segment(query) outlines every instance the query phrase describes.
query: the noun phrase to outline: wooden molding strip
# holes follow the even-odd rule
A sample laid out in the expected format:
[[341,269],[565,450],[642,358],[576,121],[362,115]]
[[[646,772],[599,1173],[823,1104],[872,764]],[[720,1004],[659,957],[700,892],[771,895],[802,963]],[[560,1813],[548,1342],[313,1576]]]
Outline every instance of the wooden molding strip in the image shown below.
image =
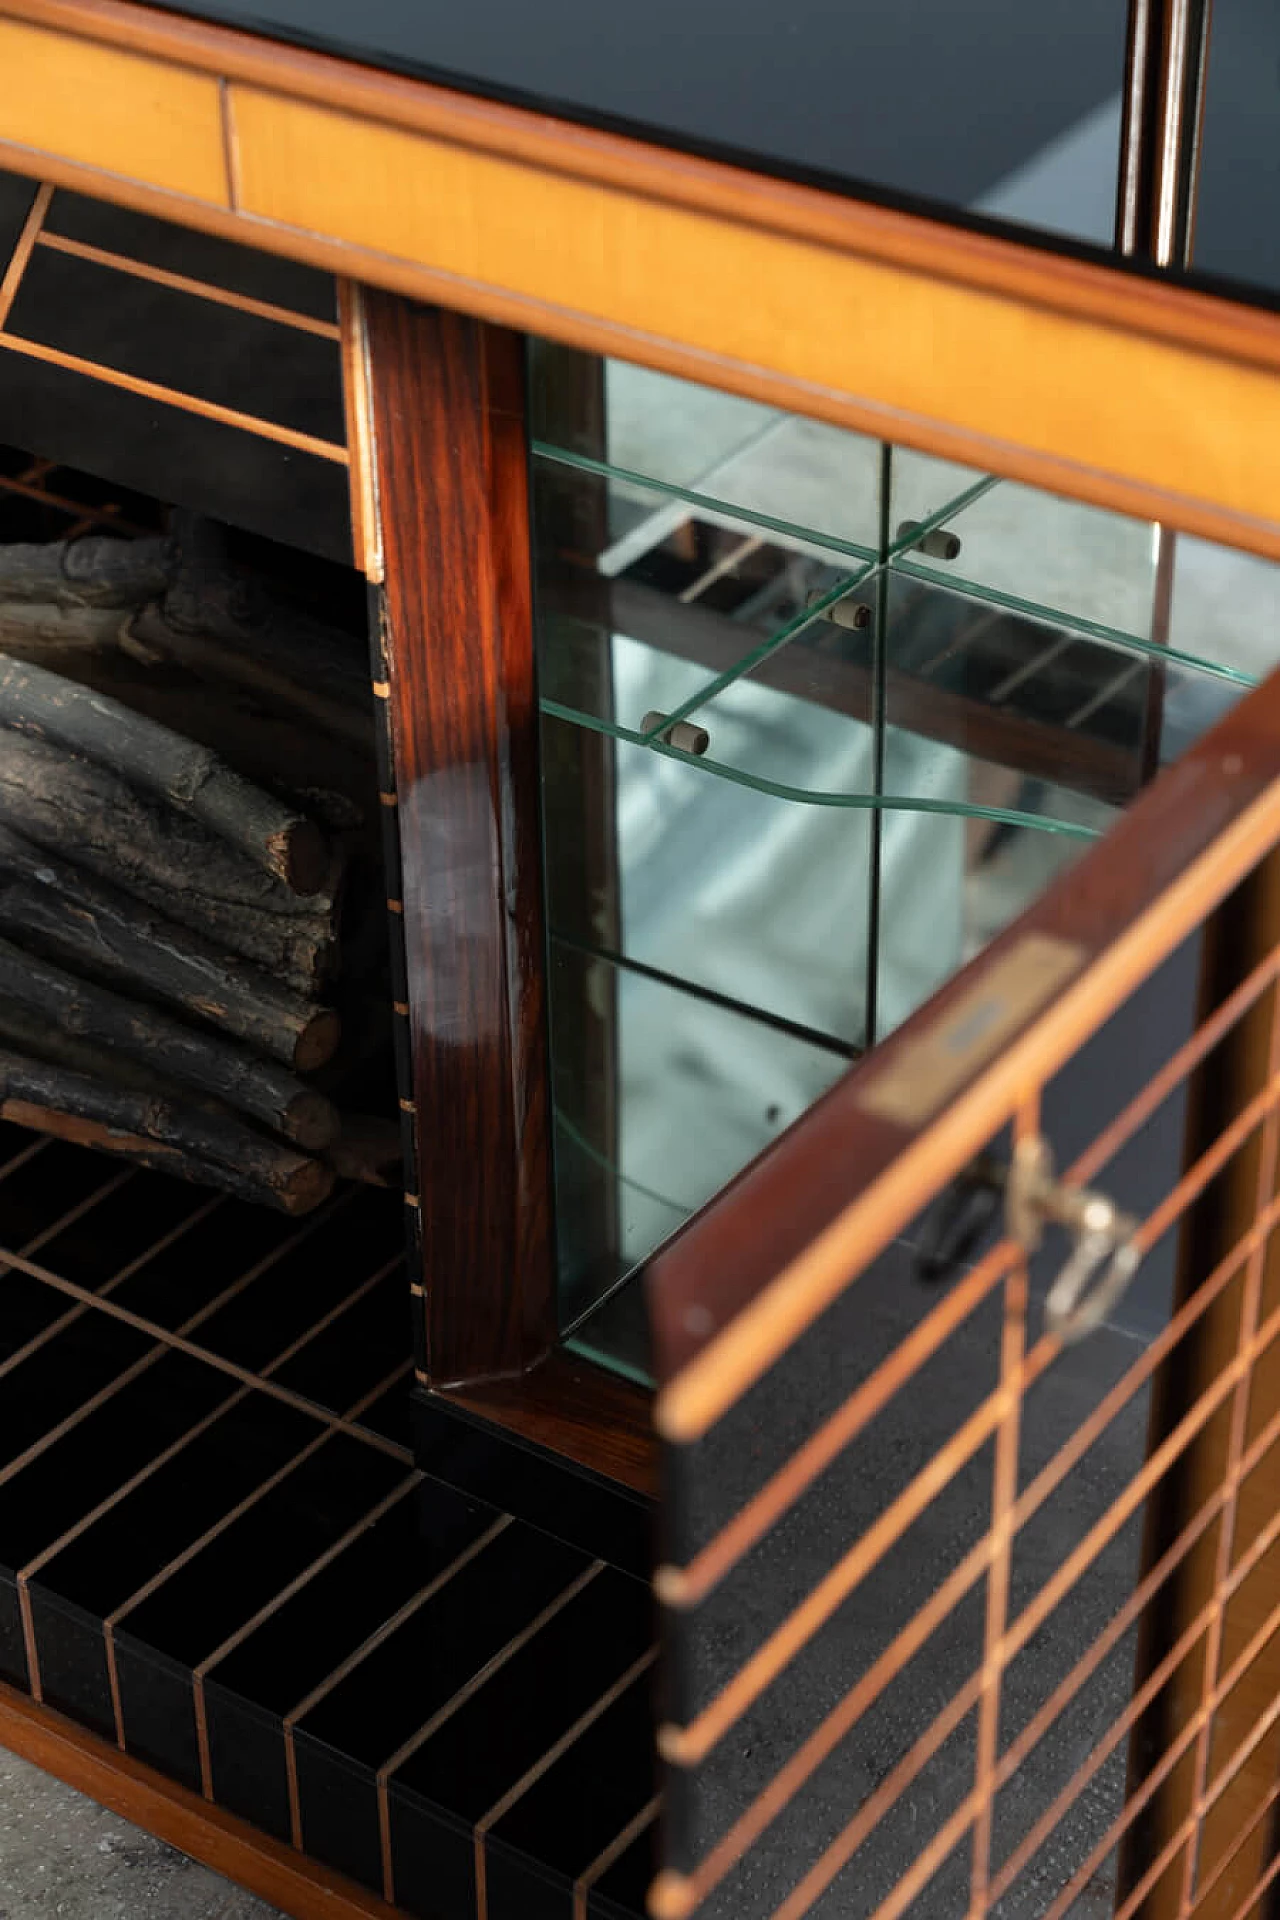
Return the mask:
[[[1224,300],[858,202],[116,0],[0,0],[0,164],[368,281],[899,441],[1054,490],[1280,557],[1280,319]],[[85,97],[109,102],[101,114],[71,115],[69,73]]]
[[36,1705],[8,1685],[0,1681],[0,1744],[220,1874],[224,1875],[297,1920],[398,1920],[396,1910],[335,1872],[280,1843],[82,1729],[50,1708]]

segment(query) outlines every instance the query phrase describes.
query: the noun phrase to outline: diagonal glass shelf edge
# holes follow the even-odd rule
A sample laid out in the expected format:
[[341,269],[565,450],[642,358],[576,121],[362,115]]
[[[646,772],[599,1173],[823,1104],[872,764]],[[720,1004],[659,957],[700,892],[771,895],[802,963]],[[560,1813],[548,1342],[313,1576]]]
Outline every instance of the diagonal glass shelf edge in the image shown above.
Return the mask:
[[929,814],[981,820],[1049,833],[1089,843],[1101,837],[1099,829],[1015,809],[918,797],[868,793],[840,793],[792,786],[701,755],[696,757],[657,738],[543,696],[539,702],[541,712],[552,718],[662,755],[682,764],[763,794],[804,805],[868,812]]
[[[643,490],[673,502],[704,509],[713,518],[746,528],[755,528],[830,554],[863,562],[875,562],[876,548],[851,541],[805,524],[726,500],[706,491],[654,477],[646,473],[534,439],[529,444],[535,459]],[[609,578],[625,570],[631,535],[625,535],[608,550],[609,558],[601,569]]]
[[1068,637],[1089,639],[1112,649],[1158,660],[1162,664],[1181,667],[1241,688],[1246,693],[1260,684],[1258,678],[1234,667],[1094,621],[1085,616],[1065,612],[962,577],[940,577],[937,572],[903,555],[889,563],[894,577],[908,577],[934,589],[976,601],[1043,624]]
[[[698,1204],[670,1198],[622,1171],[621,1167],[600,1149],[593,1145],[583,1132],[572,1122],[559,1106],[553,1103],[554,1124],[574,1146],[611,1178],[677,1217],[677,1223],[687,1219],[698,1209]],[[580,1318],[579,1324],[595,1312],[601,1302],[595,1301]]]
[[[1065,632],[1251,690],[1258,684],[1257,676],[1203,656],[984,584],[961,573],[944,575],[911,559],[912,550],[923,535],[941,527],[992,488],[1003,484],[998,476],[986,476],[944,505],[889,548],[885,563],[880,563],[874,549],[801,523],[724,500],[718,496],[535,439],[530,447],[537,458],[598,477],[634,486],[694,508],[702,508],[722,523],[756,529],[801,544],[816,555],[859,562],[859,570],[789,625],[759,644],[734,670],[727,670],[696,697],[698,705],[710,699],[824,615],[837,601],[875,578],[886,564],[896,576],[906,576],[944,592],[952,592]],[[664,720],[663,730],[697,709],[687,703]],[[622,569],[610,566],[610,576]]]

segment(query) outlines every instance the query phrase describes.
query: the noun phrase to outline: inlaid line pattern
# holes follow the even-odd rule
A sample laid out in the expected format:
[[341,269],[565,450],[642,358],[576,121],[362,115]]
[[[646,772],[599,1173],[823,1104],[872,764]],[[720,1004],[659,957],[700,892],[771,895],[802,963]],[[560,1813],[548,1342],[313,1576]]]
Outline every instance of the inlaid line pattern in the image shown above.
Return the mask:
[[41,253],[59,253],[124,277],[188,295],[257,319],[340,344],[340,325],[192,277],[45,230],[55,188],[41,184],[0,279],[0,349],[74,373],[81,374],[128,392],[342,465],[350,464],[347,445],[307,433],[248,411],[214,401],[79,355],[16,332],[11,323],[13,308],[32,265]]
[[[4,1327],[6,1283],[49,1294],[46,1324],[2,1360],[7,1392],[21,1399],[63,1363],[64,1343],[98,1321],[142,1342],[135,1354],[7,1462],[0,1456],[0,1496],[70,1448],[110,1445],[110,1422],[127,1394],[158,1392],[166,1355],[213,1370],[214,1385],[145,1460],[67,1513],[13,1572],[30,1692],[67,1710],[57,1685],[49,1696],[47,1648],[63,1607],[83,1608],[76,1569],[117,1540],[124,1559],[138,1551],[131,1515],[206,1468],[197,1464],[265,1404],[296,1424],[296,1435],[251,1473],[245,1489],[171,1524],[174,1548],[138,1582],[116,1578],[118,1597],[96,1617],[108,1724],[119,1749],[164,1761],[154,1750],[135,1620],[164,1620],[169,1594],[196,1577],[220,1595],[237,1584],[236,1559],[266,1524],[290,1537],[295,1483],[317,1486],[335,1446],[368,1491],[346,1512],[339,1495],[310,1547],[247,1605],[219,1596],[203,1651],[182,1666],[180,1721],[190,1725],[199,1790],[221,1805],[227,1736],[218,1732],[229,1705],[221,1671],[251,1655],[259,1640],[318,1606],[327,1614],[348,1579],[358,1593],[366,1544],[387,1524],[409,1527],[421,1501],[439,1501],[444,1490],[414,1463],[407,1447],[361,1422],[413,1378],[407,1299],[402,1349],[381,1364],[348,1349],[347,1322],[381,1298],[406,1293],[403,1256],[381,1257],[376,1242],[398,1215],[393,1195],[348,1190],[306,1221],[283,1224],[269,1247],[180,1304],[202,1229],[221,1219],[225,1235],[238,1203],[193,1192],[181,1218],[160,1222],[115,1270],[101,1253],[91,1274],[77,1268],[99,1210],[128,1190],[145,1211],[158,1177],[134,1170],[122,1174],[79,1149],[4,1128],[0,1130],[0,1335]],[[300,1722],[368,1670],[392,1636],[430,1632],[433,1604],[464,1576],[474,1581],[491,1549],[519,1522],[491,1508],[443,1563],[345,1643],[330,1619],[325,1632],[337,1652],[303,1694],[277,1713],[246,1705],[280,1776],[284,1832],[296,1847],[324,1848],[324,1823],[308,1817],[294,1740]],[[372,1891],[404,1901],[388,1798],[401,1767],[464,1709],[471,1711],[510,1661],[532,1649],[568,1606],[588,1601],[604,1563],[579,1561],[476,1666],[460,1658],[453,1694],[381,1758],[368,1787],[378,1835],[377,1867],[365,1878]],[[519,1772],[489,1816],[494,1819],[565,1755],[656,1656],[644,1647],[618,1653],[617,1673],[567,1731],[555,1728],[540,1759]],[[566,1897],[584,1917],[593,1880],[655,1823],[650,1767],[638,1753],[635,1807]],[[330,1247],[344,1218],[351,1245],[370,1244],[368,1257],[326,1283],[313,1302],[298,1284],[310,1255]],[[324,1406],[289,1386],[290,1367],[323,1348],[352,1383]],[[280,1321],[273,1353],[249,1366],[230,1356],[235,1327],[258,1305]],[[6,1195],[30,1212],[30,1180],[42,1165],[42,1188],[57,1196],[64,1168],[78,1177],[19,1241],[6,1230]],[[142,1282],[173,1289],[165,1324],[128,1304]],[[173,1657],[157,1651],[157,1675],[173,1670]],[[483,1880],[476,1891],[475,1920],[486,1914]],[[0,1565],[7,1565],[4,1520],[0,1511]]]

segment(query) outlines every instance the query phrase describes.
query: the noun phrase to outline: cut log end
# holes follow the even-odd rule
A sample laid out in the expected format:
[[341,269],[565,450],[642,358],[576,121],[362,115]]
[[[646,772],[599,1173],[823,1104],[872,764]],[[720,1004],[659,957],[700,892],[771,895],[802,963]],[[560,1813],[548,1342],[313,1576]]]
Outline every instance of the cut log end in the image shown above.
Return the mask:
[[297,1035],[292,1062],[295,1071],[302,1073],[315,1072],[330,1062],[336,1054],[341,1034],[341,1023],[338,1015],[330,1009],[320,1009],[315,1012]]
[[297,1216],[311,1212],[328,1198],[335,1186],[337,1177],[332,1169],[320,1160],[302,1160],[296,1169],[275,1192],[274,1201],[286,1214]]
[[320,1152],[332,1146],[340,1132],[340,1122],[337,1110],[329,1099],[321,1093],[307,1088],[290,1100],[281,1117],[283,1131],[292,1142],[307,1151]]

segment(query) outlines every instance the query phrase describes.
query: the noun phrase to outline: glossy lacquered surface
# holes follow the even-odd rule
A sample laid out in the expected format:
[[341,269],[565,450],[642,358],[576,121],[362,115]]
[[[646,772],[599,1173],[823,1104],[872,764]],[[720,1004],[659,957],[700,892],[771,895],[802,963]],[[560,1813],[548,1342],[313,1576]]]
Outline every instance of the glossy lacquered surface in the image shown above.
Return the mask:
[[554,1339],[536,733],[522,343],[517,336],[458,315],[370,292],[367,313],[386,583],[383,590],[399,813],[414,1096],[419,1116],[419,1192],[425,1296],[425,1372],[436,1385],[516,1374],[547,1352]]

